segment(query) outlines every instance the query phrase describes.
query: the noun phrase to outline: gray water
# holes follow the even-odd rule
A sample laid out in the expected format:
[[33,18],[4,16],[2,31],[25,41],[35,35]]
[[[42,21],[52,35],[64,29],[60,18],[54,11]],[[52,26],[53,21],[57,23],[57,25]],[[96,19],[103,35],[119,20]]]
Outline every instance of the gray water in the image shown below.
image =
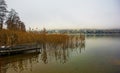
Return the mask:
[[[93,36],[91,37],[86,37],[84,42],[78,45],[72,45],[72,47],[69,47],[66,49],[59,47],[63,45],[61,45],[58,47],[50,47],[48,50],[47,48],[42,50],[40,54],[33,53],[20,55],[4,57],[0,57],[0,73],[120,73],[120,37],[104,36],[99,37]],[[70,44],[69,46],[71,46]]]

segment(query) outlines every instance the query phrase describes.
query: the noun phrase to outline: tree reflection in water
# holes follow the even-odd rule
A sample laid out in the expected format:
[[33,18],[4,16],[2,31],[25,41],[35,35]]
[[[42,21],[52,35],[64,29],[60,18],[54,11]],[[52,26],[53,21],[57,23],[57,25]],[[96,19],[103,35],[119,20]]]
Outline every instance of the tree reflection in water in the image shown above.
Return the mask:
[[[60,43],[52,42],[44,42],[41,46],[40,54],[36,53],[32,53],[20,55],[13,56],[3,57],[0,58],[0,73],[6,73],[9,69],[13,69],[13,70],[17,72],[15,73],[19,73],[26,70],[31,71],[32,71],[33,68],[32,68],[34,64],[36,64],[40,62],[41,61],[46,64],[49,63],[50,59],[52,59],[53,61],[53,59],[57,62],[64,64],[65,63],[69,60],[70,55],[72,51],[77,50],[75,51],[81,53],[82,49],[84,50],[85,48],[85,36],[71,36],[67,39],[69,40],[66,40]],[[79,52],[78,50],[79,48]]]

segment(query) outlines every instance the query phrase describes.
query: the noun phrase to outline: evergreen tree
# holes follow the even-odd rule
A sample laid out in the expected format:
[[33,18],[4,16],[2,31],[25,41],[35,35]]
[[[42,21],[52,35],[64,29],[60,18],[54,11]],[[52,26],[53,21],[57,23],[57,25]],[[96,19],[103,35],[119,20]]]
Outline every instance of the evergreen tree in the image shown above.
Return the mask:
[[7,10],[7,5],[4,0],[0,0],[0,29],[4,28],[3,27],[4,20],[6,16]]

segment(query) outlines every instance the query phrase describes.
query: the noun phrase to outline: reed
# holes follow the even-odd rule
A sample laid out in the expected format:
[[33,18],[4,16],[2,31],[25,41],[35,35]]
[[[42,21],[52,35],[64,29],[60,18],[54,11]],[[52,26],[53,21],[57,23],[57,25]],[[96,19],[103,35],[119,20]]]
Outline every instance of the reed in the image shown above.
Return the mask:
[[68,40],[69,36],[64,34],[54,34],[40,33],[30,32],[16,31],[8,30],[2,29],[4,30],[0,30],[0,46],[4,46],[2,45],[7,46],[12,46],[10,45],[14,46],[15,45],[26,44],[39,43],[39,44],[44,43],[51,43],[55,44],[55,43],[59,44],[60,43],[64,43]]

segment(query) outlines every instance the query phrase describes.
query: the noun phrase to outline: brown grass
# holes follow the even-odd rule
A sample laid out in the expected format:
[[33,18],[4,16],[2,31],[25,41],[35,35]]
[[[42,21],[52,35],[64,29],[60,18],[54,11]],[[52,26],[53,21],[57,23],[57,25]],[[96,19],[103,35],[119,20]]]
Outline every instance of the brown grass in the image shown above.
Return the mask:
[[9,45],[13,45],[24,44],[28,43],[26,44],[30,43],[28,44],[35,43],[63,43],[67,41],[69,37],[68,35],[62,34],[52,34],[42,33],[28,32],[17,31],[7,30],[0,30],[0,46],[4,45],[8,46]]

